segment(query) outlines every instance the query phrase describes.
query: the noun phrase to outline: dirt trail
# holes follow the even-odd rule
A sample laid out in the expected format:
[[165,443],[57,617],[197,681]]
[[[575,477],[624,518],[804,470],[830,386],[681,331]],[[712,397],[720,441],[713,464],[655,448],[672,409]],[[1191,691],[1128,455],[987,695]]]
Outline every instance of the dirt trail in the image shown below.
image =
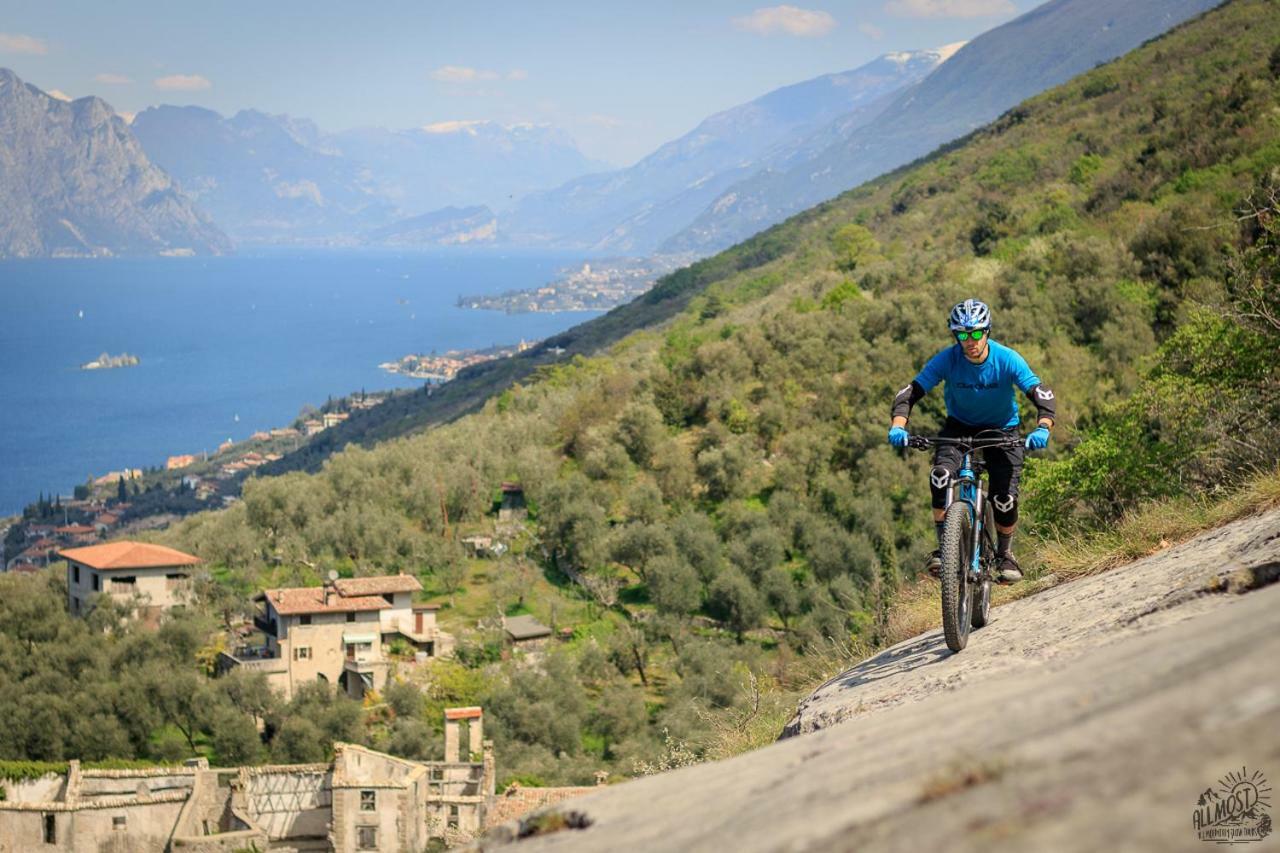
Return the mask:
[[[520,850],[668,850],[743,851],[980,849],[985,850],[1205,850],[1191,822],[1199,794],[1242,766],[1280,783],[1280,583],[1280,514],[1279,510],[1232,524],[1111,572],[1080,580],[995,609],[991,625],[973,634],[965,651],[952,656],[937,630],[908,640],[830,680],[804,701],[786,731],[794,736],[747,755],[622,784],[561,805],[589,817],[591,827],[544,834],[512,843]],[[1242,849],[1280,850],[1280,832]],[[500,831],[474,849],[507,849]]]

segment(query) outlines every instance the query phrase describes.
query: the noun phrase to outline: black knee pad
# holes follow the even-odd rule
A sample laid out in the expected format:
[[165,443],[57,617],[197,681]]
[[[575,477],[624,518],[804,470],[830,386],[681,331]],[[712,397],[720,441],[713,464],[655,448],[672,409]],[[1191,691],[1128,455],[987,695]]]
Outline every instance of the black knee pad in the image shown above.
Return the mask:
[[952,477],[950,470],[942,466],[935,466],[930,473],[931,502],[934,509],[945,509],[948,491],[951,485]]
[[1011,527],[1016,523],[1018,516],[1018,503],[1016,495],[994,494],[990,496],[994,518],[997,524],[1002,527]]

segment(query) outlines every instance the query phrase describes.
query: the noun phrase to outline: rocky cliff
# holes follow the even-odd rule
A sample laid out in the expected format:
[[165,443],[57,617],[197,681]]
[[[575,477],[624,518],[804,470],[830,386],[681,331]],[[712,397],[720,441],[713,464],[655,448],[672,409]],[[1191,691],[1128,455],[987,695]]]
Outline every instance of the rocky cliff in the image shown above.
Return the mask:
[[171,178],[149,161],[125,122],[102,100],[91,96],[66,103],[28,84],[6,69],[0,69],[0,257],[99,256],[122,254],[220,254],[232,248],[226,236],[182,194]]

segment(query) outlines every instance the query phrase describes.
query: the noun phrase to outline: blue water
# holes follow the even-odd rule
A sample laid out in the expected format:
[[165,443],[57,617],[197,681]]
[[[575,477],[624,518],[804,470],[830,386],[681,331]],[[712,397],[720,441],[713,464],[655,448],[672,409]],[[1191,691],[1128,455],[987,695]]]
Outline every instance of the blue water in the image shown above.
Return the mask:
[[[408,353],[478,348],[543,338],[595,316],[596,312],[512,315],[455,308],[457,295],[491,293],[546,284],[560,267],[579,259],[549,255],[349,253],[268,254],[208,259],[53,260],[0,262],[0,516],[17,512],[41,492],[67,494],[87,477],[125,468],[163,465],[168,456],[214,450],[221,441],[245,439],[257,430],[290,424],[304,404],[322,405],[329,396],[422,384],[377,368]],[[77,367],[104,352],[137,354],[142,363],[130,368],[84,372]]]

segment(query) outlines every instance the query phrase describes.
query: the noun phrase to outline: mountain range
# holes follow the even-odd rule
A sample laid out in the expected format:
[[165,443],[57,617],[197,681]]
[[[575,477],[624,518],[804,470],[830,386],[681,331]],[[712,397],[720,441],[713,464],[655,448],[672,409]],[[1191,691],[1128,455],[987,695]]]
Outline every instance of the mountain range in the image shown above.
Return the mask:
[[0,257],[97,256],[125,253],[222,254],[232,248],[225,234],[181,192],[169,175],[150,162],[126,123],[101,99],[89,96],[68,102],[54,97],[22,81],[11,71],[0,68],[0,212]]
[[901,92],[876,115],[834,134],[827,146],[782,168],[768,168],[725,188],[686,226],[662,243],[661,252],[706,254],[733,244],[770,225],[874,177],[908,163],[994,119],[1020,101],[1120,55],[1189,18],[1218,5],[1222,0],[1053,0],[972,40],[921,81]]
[[757,99],[710,116],[684,136],[667,143],[629,168],[584,176],[549,191],[525,196],[510,214],[499,218],[503,238],[521,244],[542,244],[634,254],[647,253],[699,213],[728,186],[771,165],[784,163],[812,137],[832,132],[833,123],[856,125],[881,109],[887,97],[928,74],[953,52],[954,47],[937,50],[890,53],[854,70],[824,76],[774,90]]
[[399,131],[372,127],[327,134],[309,120],[245,109],[229,118],[199,107],[160,106],[140,112],[130,127],[97,97],[63,102],[5,72],[0,77],[0,199],[8,213],[0,222],[0,255],[31,255],[174,251],[222,252],[234,241],[243,245],[404,246],[497,243],[632,255],[705,256],[879,174],[893,170],[971,132],[1025,98],[1109,60],[1216,4],[1220,0],[1053,0],[963,45],[886,54],[862,67],[790,85],[714,115],[628,168],[611,169],[586,157],[562,131],[543,125],[451,120]]
[[[412,222],[398,230],[393,223],[431,213],[437,222],[433,232],[450,241],[452,232],[440,226],[448,217],[435,211],[452,206],[498,205],[529,192],[603,166],[585,157],[564,133],[548,126],[527,124],[505,126],[490,122],[445,122],[408,130],[360,129],[326,135],[308,120],[245,110],[226,118],[211,110],[194,107],[159,106],[139,112],[132,127],[152,161],[171,174],[240,244],[297,243],[348,244],[367,242],[389,226],[398,233],[413,232]],[[456,226],[471,234],[468,217]]]

